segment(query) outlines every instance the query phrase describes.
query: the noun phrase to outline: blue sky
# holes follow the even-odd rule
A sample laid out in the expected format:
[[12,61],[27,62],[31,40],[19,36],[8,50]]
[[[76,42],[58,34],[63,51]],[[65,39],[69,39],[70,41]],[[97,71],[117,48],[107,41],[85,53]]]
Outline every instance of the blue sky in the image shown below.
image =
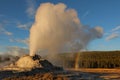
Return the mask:
[[104,29],[104,33],[102,38],[101,39],[97,39],[91,42],[88,46],[88,50],[96,50],[100,51],[105,50],[120,50],[120,10],[120,0],[75,0],[77,1],[73,0],[0,0],[0,52],[3,52],[7,50],[7,48],[12,46],[12,48],[15,47],[24,49],[28,48],[28,45],[29,29],[34,21],[34,17],[36,9],[38,8],[41,3],[50,2],[55,4],[58,3],[63,3],[67,5],[67,8],[72,8],[76,10],[81,23],[85,25],[89,25],[91,27],[100,26]]

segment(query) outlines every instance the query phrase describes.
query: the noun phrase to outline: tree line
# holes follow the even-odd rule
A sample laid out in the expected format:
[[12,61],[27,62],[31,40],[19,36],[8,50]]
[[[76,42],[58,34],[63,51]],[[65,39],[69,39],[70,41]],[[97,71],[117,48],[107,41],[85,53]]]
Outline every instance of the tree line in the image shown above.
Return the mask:
[[[72,53],[65,53],[61,55],[62,60],[61,61],[63,62],[63,66],[66,67],[73,68],[75,65],[75,59],[77,54],[79,54],[79,61],[78,65],[79,63],[79,68],[120,68],[120,51],[93,51],[91,52],[86,52]],[[72,55],[72,57],[70,56],[68,55]]]

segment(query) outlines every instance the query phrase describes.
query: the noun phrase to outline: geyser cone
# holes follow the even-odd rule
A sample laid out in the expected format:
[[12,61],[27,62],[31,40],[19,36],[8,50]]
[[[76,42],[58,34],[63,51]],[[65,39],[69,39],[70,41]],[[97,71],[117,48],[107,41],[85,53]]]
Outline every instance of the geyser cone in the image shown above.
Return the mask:
[[63,70],[63,68],[55,66],[47,60],[43,59],[38,55],[31,56],[27,55],[21,57],[17,60],[19,61],[16,61],[16,62],[9,65],[3,68],[3,70],[10,70],[21,71],[25,71],[34,69],[38,69],[39,71],[39,69],[48,70]]
[[17,66],[21,68],[34,68],[38,66],[41,67],[40,63],[39,65],[39,60],[35,60],[33,59],[34,55],[33,57],[29,56],[24,56],[20,58],[16,63]]

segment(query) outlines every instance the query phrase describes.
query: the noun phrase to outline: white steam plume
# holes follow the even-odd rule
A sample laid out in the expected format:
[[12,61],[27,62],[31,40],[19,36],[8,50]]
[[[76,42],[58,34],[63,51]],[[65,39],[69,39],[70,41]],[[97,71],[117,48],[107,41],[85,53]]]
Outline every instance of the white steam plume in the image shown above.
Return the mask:
[[[79,19],[77,15],[77,12],[73,9],[66,9],[66,5],[62,3],[57,4],[55,5],[51,3],[45,3],[41,4],[36,13],[35,17],[35,21],[30,30],[30,54],[31,56],[35,55],[35,53],[39,50],[46,50],[51,53],[52,52],[59,52],[63,50],[66,51],[77,51],[81,49],[83,49],[87,46],[90,41],[94,39],[99,38],[101,37],[103,33],[103,29],[100,27],[90,28],[89,26],[85,26],[81,24]],[[74,50],[73,48],[74,46]]]

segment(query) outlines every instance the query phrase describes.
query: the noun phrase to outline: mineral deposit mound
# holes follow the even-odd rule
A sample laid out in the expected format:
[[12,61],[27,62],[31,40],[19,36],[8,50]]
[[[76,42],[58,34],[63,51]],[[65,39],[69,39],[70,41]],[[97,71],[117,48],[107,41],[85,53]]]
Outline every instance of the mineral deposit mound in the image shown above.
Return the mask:
[[60,69],[60,68],[55,66],[48,61],[49,60],[43,59],[38,55],[31,56],[27,55],[23,56],[22,57],[18,59],[19,60],[9,65],[4,67],[3,70],[8,70],[21,71],[28,71],[33,69],[38,68],[49,70],[51,70]]
[[31,56],[27,55],[20,57],[17,61],[9,65],[2,68],[0,72],[0,80],[5,78],[9,78],[7,77],[11,78],[15,76],[24,76],[28,75],[26,76],[34,75],[38,73],[38,74],[41,73],[41,74],[48,73],[56,71],[62,71],[64,70],[60,67],[55,66],[48,61],[48,60],[40,58],[42,57],[38,55]]

